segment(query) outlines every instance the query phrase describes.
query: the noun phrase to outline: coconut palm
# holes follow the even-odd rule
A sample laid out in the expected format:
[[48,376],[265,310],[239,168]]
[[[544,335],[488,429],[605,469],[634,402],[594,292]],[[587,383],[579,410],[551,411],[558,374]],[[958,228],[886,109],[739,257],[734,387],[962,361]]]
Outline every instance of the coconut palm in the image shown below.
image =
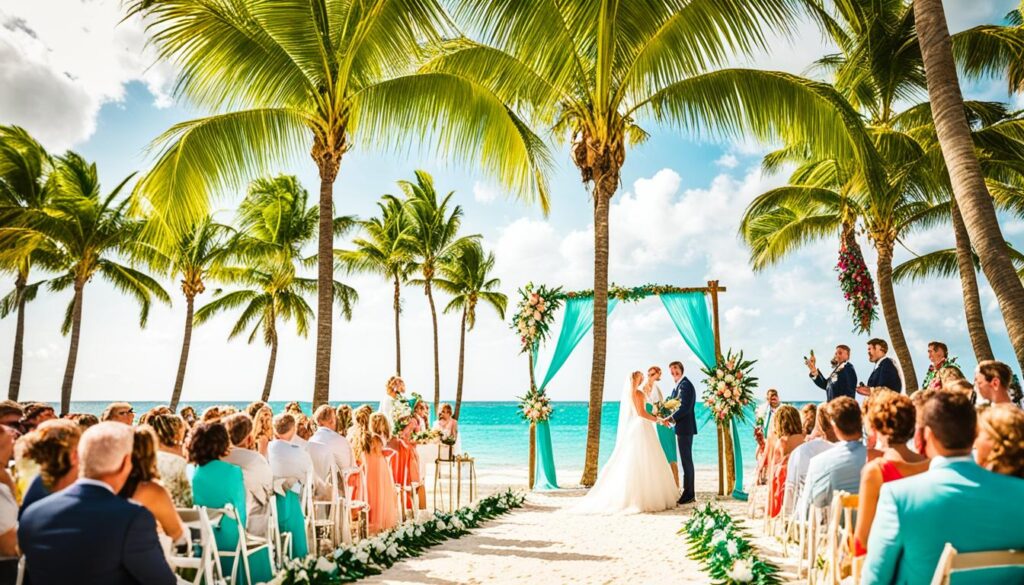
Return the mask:
[[985,177],[972,141],[952,51],[951,41],[941,0],[913,0],[916,27],[926,72],[928,89],[938,140],[948,168],[953,192],[971,242],[981,262],[983,271],[998,300],[1011,342],[1019,362],[1024,365],[1024,286],[1017,274],[1000,228],[993,201],[985,182]]
[[431,312],[433,332],[434,370],[434,412],[437,412],[440,400],[439,349],[437,315],[432,286],[441,265],[452,262],[464,248],[479,239],[480,235],[459,236],[463,212],[460,205],[449,207],[454,190],[439,200],[431,175],[421,170],[416,170],[416,182],[399,181],[399,185],[406,196],[405,208],[410,226],[410,244],[413,255],[409,273],[419,273],[421,278],[410,280],[410,284],[423,286]]
[[[304,297],[317,291],[318,280],[298,276],[299,268],[316,265],[317,256],[305,257],[302,250],[315,239],[318,231],[320,210],[318,204],[308,205],[309,195],[294,176],[263,177],[252,182],[247,195],[240,205],[237,214],[238,235],[232,239],[227,254],[245,266],[217,268],[217,278],[226,284],[241,288],[226,293],[221,289],[214,291],[215,299],[195,312],[196,325],[205,323],[218,313],[241,308],[241,313],[229,334],[230,340],[252,328],[247,339],[250,344],[259,336],[271,350],[261,398],[264,402],[269,400],[275,371],[279,340],[279,321],[293,321],[298,335],[306,337],[315,314]],[[354,289],[336,280],[332,280],[332,299],[340,308],[345,319],[350,319],[352,307],[359,297]],[[333,218],[334,233],[340,236],[355,223],[351,217]]]
[[[15,225],[23,218],[21,212],[27,209],[41,209],[52,194],[52,185],[47,181],[54,162],[46,150],[22,128],[15,126],[0,126],[0,225],[10,226]],[[45,237],[21,238],[21,248],[15,256],[2,266],[2,270],[13,272],[15,279],[14,289],[0,300],[0,319],[16,312],[15,336],[8,398],[17,401],[19,395],[24,355],[25,311],[27,303],[33,301],[45,280],[29,283],[30,273],[34,265],[43,264],[52,257],[47,253]]]
[[182,348],[169,406],[172,410],[176,410],[182,391],[189,356],[194,318],[196,297],[205,292],[207,282],[215,276],[217,268],[225,261],[232,250],[229,241],[234,231],[230,227],[216,223],[208,216],[203,218],[178,238],[167,252],[159,246],[147,243],[143,245],[139,258],[173,278],[180,277],[182,293],[186,301],[186,310]]
[[491,277],[495,262],[493,253],[486,253],[478,243],[474,242],[462,248],[452,261],[439,265],[440,278],[434,280],[438,288],[451,295],[452,299],[444,309],[444,313],[461,311],[461,319],[458,376],[454,417],[458,419],[462,400],[464,373],[466,332],[475,326],[477,305],[482,302],[492,307],[503,321],[508,301],[507,296],[497,290],[501,283],[499,279]]
[[0,229],[0,250],[17,250],[19,239],[44,237],[52,255],[57,274],[48,282],[49,291],[60,291],[72,288],[74,293],[65,315],[62,332],[71,336],[68,357],[61,390],[61,413],[67,413],[69,408],[79,347],[85,287],[97,274],[123,293],[135,299],[140,305],[140,326],[145,326],[153,299],[170,304],[170,297],[157,281],[141,271],[116,261],[118,254],[129,258],[138,251],[141,223],[128,217],[127,209],[130,201],[127,197],[117,201],[119,195],[130,176],[117,185],[108,195],[102,197],[96,166],[87,162],[79,154],[69,153],[57,159],[53,178],[55,191],[45,208],[25,210],[23,223],[18,226]]
[[393,287],[393,303],[396,351],[395,356],[395,373],[401,376],[401,337],[400,333],[401,287],[410,274],[413,251],[410,222],[402,201],[393,195],[384,195],[377,204],[380,210],[380,215],[364,221],[359,224],[365,236],[353,240],[354,249],[335,251],[335,259],[350,271],[367,272],[381,275],[391,280]]
[[329,392],[332,320],[333,185],[344,155],[352,149],[406,150],[411,142],[427,147],[444,159],[467,162],[496,178],[518,196],[548,205],[544,173],[550,162],[542,141],[493,93],[465,79],[447,73],[415,74],[414,67],[425,55],[424,45],[455,34],[438,0],[368,0],[360,3],[341,0],[161,0],[132,0],[128,11],[144,13],[151,37],[164,58],[178,66],[177,92],[212,114],[176,125],[156,140],[157,161],[135,191],[169,231],[184,231],[192,221],[206,213],[212,195],[227,188],[239,188],[249,179],[309,153],[320,172],[319,196],[317,342],[313,406],[327,402]]
[[[426,63],[421,71],[451,73],[485,86],[538,126],[550,128],[557,140],[569,143],[571,157],[593,201],[595,258],[594,271],[594,322],[586,458],[581,483],[591,486],[596,479],[605,373],[610,200],[618,190],[628,148],[642,143],[648,135],[640,122],[673,126],[689,125],[705,115],[722,113],[732,105],[725,94],[732,84],[714,80],[692,93],[694,81],[733,59],[737,54],[765,46],[764,26],[786,31],[799,0],[669,0],[645,2],[613,0],[551,2],[542,0],[486,2],[455,0],[453,15],[472,38],[451,41],[438,56]],[[757,89],[759,96],[773,95],[773,87],[759,82]],[[695,93],[694,106],[683,105]]]

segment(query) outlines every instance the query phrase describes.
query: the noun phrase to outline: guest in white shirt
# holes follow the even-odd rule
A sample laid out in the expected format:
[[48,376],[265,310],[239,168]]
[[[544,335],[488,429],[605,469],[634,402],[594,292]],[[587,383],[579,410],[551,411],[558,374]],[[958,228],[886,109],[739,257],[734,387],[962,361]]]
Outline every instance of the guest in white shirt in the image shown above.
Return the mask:
[[220,458],[225,462],[233,464],[241,468],[246,492],[247,522],[249,531],[257,535],[265,535],[269,500],[273,492],[273,473],[267,460],[254,449],[253,421],[247,413],[242,412],[229,416],[222,421],[227,429],[232,446],[228,454]]
[[318,479],[323,482],[327,482],[332,463],[338,472],[342,472],[355,466],[352,447],[347,438],[337,432],[337,415],[334,408],[326,404],[320,406],[313,415],[318,427],[309,440],[308,452],[313,462],[314,469]]
[[[790,455],[787,468],[785,490],[793,494],[792,502],[795,506],[796,497],[803,488],[811,459],[817,455],[831,449],[836,441],[836,437],[830,421],[826,403],[821,403],[817,409],[815,427],[804,444],[797,447]],[[789,513],[791,511],[787,510],[783,512]]]
[[275,416],[274,423],[275,438],[268,446],[268,459],[275,480],[281,479],[290,480],[299,483],[304,483],[313,468],[312,460],[306,450],[293,442],[296,428],[296,421],[294,416],[288,413]]
[[831,424],[838,440],[834,446],[811,458],[797,510],[798,518],[812,506],[824,508],[830,505],[834,492],[843,491],[853,494],[859,493],[861,471],[866,462],[867,453],[863,438],[862,414],[859,406],[855,400],[847,396],[841,396],[829,402],[826,408]]

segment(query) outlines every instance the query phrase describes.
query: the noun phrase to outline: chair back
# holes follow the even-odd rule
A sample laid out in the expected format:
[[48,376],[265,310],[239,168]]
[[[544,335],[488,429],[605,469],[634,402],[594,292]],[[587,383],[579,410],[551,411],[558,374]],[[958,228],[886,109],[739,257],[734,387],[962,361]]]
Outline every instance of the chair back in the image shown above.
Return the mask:
[[931,585],[948,585],[952,574],[962,572],[992,568],[1019,566],[1024,567],[1024,551],[1010,550],[997,550],[960,553],[950,543],[946,543],[932,579]]
[[853,514],[857,509],[859,501],[858,495],[838,490],[833,496],[833,500],[830,508],[829,525],[827,535],[828,572],[830,576],[832,585],[838,585],[842,579],[841,574],[844,561],[852,561],[855,555],[854,540],[854,521]]

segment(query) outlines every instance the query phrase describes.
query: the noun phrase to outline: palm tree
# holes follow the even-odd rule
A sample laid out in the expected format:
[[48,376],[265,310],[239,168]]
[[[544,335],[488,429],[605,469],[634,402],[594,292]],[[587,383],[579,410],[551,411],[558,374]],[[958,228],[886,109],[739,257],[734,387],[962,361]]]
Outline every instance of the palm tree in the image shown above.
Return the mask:
[[400,293],[402,285],[410,275],[413,251],[410,222],[402,201],[392,195],[384,195],[377,204],[380,210],[380,216],[359,223],[366,237],[356,238],[353,242],[354,250],[340,250],[335,252],[335,259],[349,270],[379,274],[391,280],[393,285],[393,303],[396,351],[395,356],[395,373],[401,376],[401,346],[400,323],[401,301]]
[[416,170],[416,183],[399,180],[399,185],[406,196],[405,208],[411,228],[410,235],[413,259],[409,271],[421,273],[422,278],[410,280],[410,284],[423,286],[431,311],[433,334],[434,366],[434,412],[437,412],[440,400],[439,349],[437,315],[432,285],[441,265],[452,262],[464,248],[479,239],[479,235],[458,236],[463,213],[461,206],[456,205],[449,210],[449,203],[455,192],[450,192],[439,200],[432,178],[426,171]]
[[[581,484],[594,484],[597,472],[607,344],[607,303],[610,200],[618,190],[628,148],[642,143],[648,134],[640,125],[641,120],[672,126],[688,125],[697,120],[693,110],[702,109],[704,114],[720,113],[731,104],[722,100],[726,85],[699,91],[699,106],[687,111],[676,102],[690,91],[692,82],[744,52],[766,46],[763,25],[787,31],[799,0],[699,0],[550,2],[545,0],[510,2],[480,2],[473,0],[455,0],[454,16],[477,40],[459,39],[449,43],[441,54],[423,65],[422,72],[455,74],[489,89],[535,124],[551,129],[556,140],[568,142],[572,159],[592,197],[595,245],[593,354],[591,370],[586,458]],[[760,96],[771,95],[772,88],[759,83]]]
[[[22,128],[15,126],[0,126],[0,222],[4,225],[15,225],[21,218],[21,212],[27,209],[37,210],[43,207],[52,194],[52,185],[47,181],[53,162],[46,150]],[[0,300],[0,319],[16,312],[16,326],[8,398],[16,401],[19,395],[23,364],[26,303],[33,301],[44,281],[29,283],[30,272],[34,264],[44,263],[51,256],[46,252],[46,238],[37,237],[21,239],[22,247],[16,257],[2,267],[13,272],[15,277],[15,289]]]
[[218,266],[224,261],[232,250],[228,243],[233,231],[230,227],[215,223],[209,215],[199,221],[180,237],[167,252],[157,245],[144,244],[139,258],[173,277],[181,276],[181,290],[186,300],[186,311],[183,340],[177,372],[169,404],[172,410],[176,410],[181,394],[189,356],[195,309],[195,298],[205,292],[207,281],[215,275]]
[[980,260],[983,271],[998,300],[1011,342],[1019,362],[1024,365],[1024,286],[1017,274],[1000,228],[993,201],[985,182],[985,178],[973,144],[952,53],[951,41],[941,0],[914,0],[913,5],[917,32],[923,57],[928,89],[938,140],[948,168],[953,192],[971,242]]
[[169,232],[181,231],[206,212],[213,193],[242,186],[245,181],[308,153],[316,164],[320,176],[318,246],[317,342],[313,406],[328,401],[332,334],[333,230],[333,185],[344,155],[352,149],[405,150],[412,136],[444,158],[477,165],[524,199],[548,201],[543,175],[550,162],[544,144],[493,92],[462,78],[441,72],[415,75],[414,66],[426,56],[424,44],[455,35],[453,28],[438,0],[368,0],[360,3],[337,0],[161,0],[133,0],[128,10],[145,14],[151,37],[163,56],[178,66],[177,92],[212,114],[174,126],[155,141],[159,158],[135,191]]
[[140,326],[145,326],[153,298],[170,305],[170,297],[157,281],[145,273],[115,260],[118,253],[130,257],[138,251],[141,222],[130,219],[127,210],[130,200],[126,198],[116,202],[120,192],[131,176],[122,181],[108,195],[101,197],[96,165],[86,162],[79,154],[70,153],[58,158],[54,173],[55,191],[45,208],[26,210],[23,225],[0,229],[0,250],[16,250],[18,241],[27,238],[45,238],[59,269],[48,285],[50,291],[60,291],[72,288],[74,293],[65,315],[61,332],[71,335],[69,352],[61,390],[61,413],[68,413],[79,347],[85,285],[98,274],[120,291],[135,299],[140,305]]
[[439,265],[440,278],[435,279],[435,285],[454,297],[444,309],[445,313],[461,310],[461,320],[458,377],[454,414],[454,418],[458,419],[462,400],[465,356],[465,338],[467,330],[472,330],[476,321],[476,308],[480,301],[495,309],[503,321],[508,300],[506,295],[496,290],[501,285],[500,280],[491,276],[495,261],[493,253],[486,254],[478,243],[474,242],[462,248],[453,261]]
[[[305,338],[315,314],[303,296],[318,291],[318,280],[297,276],[298,268],[316,266],[317,256],[303,257],[303,248],[314,240],[318,231],[320,210],[318,205],[308,205],[309,195],[293,175],[253,180],[237,212],[238,235],[230,242],[227,254],[245,266],[218,268],[217,280],[243,288],[225,294],[221,288],[214,292],[216,298],[195,312],[195,324],[203,324],[220,312],[242,308],[241,314],[229,334],[231,340],[252,327],[248,340],[250,344],[261,334],[264,342],[271,350],[261,400],[268,401],[272,387],[279,344],[278,320],[294,321],[297,333]],[[332,300],[339,305],[345,319],[350,319],[352,308],[358,297],[355,290],[336,280],[332,280]],[[355,222],[350,216],[332,219],[335,234],[341,235]]]

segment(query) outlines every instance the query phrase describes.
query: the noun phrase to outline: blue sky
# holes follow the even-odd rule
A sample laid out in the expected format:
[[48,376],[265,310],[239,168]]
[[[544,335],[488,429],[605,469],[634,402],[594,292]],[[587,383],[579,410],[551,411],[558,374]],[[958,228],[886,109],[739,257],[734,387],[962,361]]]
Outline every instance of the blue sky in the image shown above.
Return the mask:
[[[651,282],[695,286],[715,277],[730,289],[722,297],[723,344],[758,358],[762,385],[778,387],[785,399],[811,399],[822,395],[807,379],[800,357],[811,348],[826,356],[837,342],[853,345],[859,376],[865,380],[870,369],[863,349],[867,336],[854,336],[835,278],[835,241],[824,242],[761,274],[752,274],[735,232],[741,212],[754,196],[783,182],[784,177],[764,177],[759,173],[760,148],[752,144],[710,143],[653,127],[650,142],[628,153],[620,192],[612,208],[611,280],[624,285]],[[0,123],[23,124],[55,152],[71,147],[97,162],[107,189],[129,173],[146,168],[145,145],[170,125],[196,115],[167,96],[174,70],[153,60],[138,22],[114,27],[119,17],[116,0],[49,0],[44,8],[32,0],[10,0],[0,7]],[[346,156],[335,189],[337,211],[364,216],[374,212],[374,201],[419,167],[433,173],[439,189],[452,190],[465,210],[465,231],[480,234],[498,259],[497,274],[510,297],[527,281],[587,289],[592,285],[592,214],[589,199],[563,149],[556,149],[558,169],[551,178],[553,201],[550,217],[509,197],[473,169],[451,167],[431,158],[404,158],[356,151]],[[165,282],[175,305],[155,308],[145,331],[137,327],[137,309],[98,278],[86,288],[82,340],[73,398],[163,400],[169,395],[180,349],[184,308],[176,283]],[[362,295],[352,322],[336,321],[331,398],[341,400],[376,399],[394,366],[389,284],[369,276],[344,277]],[[226,316],[196,329],[183,400],[248,400],[260,394],[269,350],[261,345],[225,340],[232,321]],[[611,317],[606,394],[611,400],[630,371],[680,358],[695,370],[697,365],[655,298],[633,305],[621,305]],[[926,368],[925,345],[931,339],[945,340],[964,362],[972,363],[957,280],[935,281],[896,288],[900,311],[919,374]],[[466,399],[510,400],[526,388],[526,364],[506,323],[484,311],[467,339]],[[22,398],[57,400],[68,342],[58,331],[68,294],[46,294],[29,306]],[[421,290],[409,287],[403,290],[403,371],[413,391],[432,393],[432,360],[429,312]],[[309,399],[313,375],[313,340],[299,338],[285,326],[272,399]],[[773,54],[753,57],[752,66],[798,72],[825,50],[815,29],[807,26],[794,42],[776,42]],[[587,397],[591,347],[585,339],[548,389],[556,400],[583,400]],[[998,20],[1015,4],[1010,0],[947,2],[952,30]],[[442,397],[454,397],[459,323],[456,314],[441,317]],[[992,292],[982,284],[987,322],[998,356],[1010,360],[1012,355]],[[918,254],[952,244],[948,230],[937,229],[910,237],[906,246]],[[15,320],[0,320],[0,380],[9,377]],[[295,174],[314,193],[319,183],[311,160],[280,171]],[[973,97],[1006,99],[1000,82],[968,86]],[[218,219],[230,222],[237,195],[217,199]],[[1003,224],[1010,241],[1021,242],[1024,224],[1008,218]],[[886,337],[881,321],[873,333]],[[897,261],[910,256],[901,249]]]

